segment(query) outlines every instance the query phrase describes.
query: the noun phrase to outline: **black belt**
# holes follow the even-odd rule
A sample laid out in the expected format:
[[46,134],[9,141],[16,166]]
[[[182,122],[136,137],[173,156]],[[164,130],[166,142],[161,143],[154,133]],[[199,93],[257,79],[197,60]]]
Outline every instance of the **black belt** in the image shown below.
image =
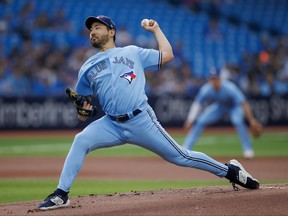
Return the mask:
[[[113,116],[109,115],[110,119],[114,121],[120,122],[124,122],[130,119],[129,115],[127,114],[122,114],[124,115]],[[142,112],[141,110],[137,109],[132,112],[133,116],[135,116]]]

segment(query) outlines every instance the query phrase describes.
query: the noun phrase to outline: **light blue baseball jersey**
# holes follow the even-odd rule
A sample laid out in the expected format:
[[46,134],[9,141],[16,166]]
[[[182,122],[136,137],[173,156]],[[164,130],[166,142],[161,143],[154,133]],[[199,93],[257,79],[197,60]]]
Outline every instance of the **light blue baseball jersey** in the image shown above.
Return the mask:
[[228,107],[238,106],[242,104],[245,100],[245,96],[244,95],[235,85],[235,84],[230,81],[226,80],[221,80],[221,88],[217,92],[214,88],[210,82],[207,82],[200,90],[195,99],[195,102],[202,104],[206,103],[204,102],[212,103],[216,102],[218,104],[230,108]]
[[147,105],[147,97],[145,94],[145,77],[144,70],[160,70],[161,54],[158,50],[146,49],[135,46],[127,46],[122,48],[113,48],[104,52],[100,52],[88,59],[80,69],[78,77],[78,82],[76,86],[76,90],[79,94],[86,95],[95,95],[98,99],[105,113],[113,116],[127,113],[137,109],[143,110]]

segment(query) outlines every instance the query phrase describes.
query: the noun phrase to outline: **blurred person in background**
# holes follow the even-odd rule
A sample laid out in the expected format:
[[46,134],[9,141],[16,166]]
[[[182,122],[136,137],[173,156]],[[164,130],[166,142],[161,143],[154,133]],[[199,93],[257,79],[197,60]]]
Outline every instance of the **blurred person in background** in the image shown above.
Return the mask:
[[[247,101],[243,93],[230,81],[220,79],[220,71],[216,68],[212,67],[209,72],[208,77],[208,82],[201,87],[191,107],[187,118],[184,124],[184,128],[190,130],[185,139],[183,146],[187,149],[193,149],[195,144],[205,127],[218,121],[227,113],[232,123],[237,130],[242,144],[243,154],[244,158],[254,158],[254,151],[245,122],[245,116],[251,126],[252,125],[259,124],[255,118]],[[208,104],[208,105],[203,111],[202,108]]]
[[0,79],[1,86],[0,90],[2,91],[1,95],[18,96],[22,96],[27,95],[30,90],[31,92],[31,83],[27,75],[20,64],[19,63],[14,65],[13,66],[9,74],[4,74],[3,80]]

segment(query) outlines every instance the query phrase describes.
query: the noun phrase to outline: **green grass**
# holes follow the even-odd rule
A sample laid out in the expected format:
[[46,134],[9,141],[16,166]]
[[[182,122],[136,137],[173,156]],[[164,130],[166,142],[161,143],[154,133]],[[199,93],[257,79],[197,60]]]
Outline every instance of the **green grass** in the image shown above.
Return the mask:
[[[73,185],[73,190],[69,193],[69,197],[93,194],[111,194],[129,192],[142,191],[153,190],[183,188],[190,188],[204,186],[210,186],[231,185],[228,181],[223,180],[215,181],[194,181],[184,180],[186,181],[174,180],[157,180],[159,181],[151,180],[147,181],[141,180],[94,180],[90,180],[76,179]],[[24,201],[42,200],[56,188],[58,180],[52,179],[48,180],[30,179],[6,179],[0,181],[0,204]],[[280,183],[286,183],[288,182],[262,181],[261,184]]]
[[[73,136],[70,137],[64,136],[55,138],[51,137],[36,138],[34,137],[20,137],[0,138],[0,157],[16,157],[21,156],[34,157],[57,156],[65,157],[73,141]],[[202,135],[195,146],[194,150],[203,152],[211,156],[222,156],[233,157],[242,155],[240,140],[236,134],[222,135]],[[257,156],[264,156],[268,157],[281,156],[288,156],[288,133],[265,133],[262,137],[252,140],[255,150]],[[125,157],[129,156],[138,157],[148,157],[155,156],[155,154],[147,150],[134,145],[126,144],[127,145],[104,149],[100,149],[89,154],[89,156],[121,156]],[[173,136],[179,144],[183,144],[184,136]]]
[[[111,180],[90,180],[76,179],[71,192],[70,196],[93,194],[105,194],[126,192],[133,191],[154,190],[159,189],[178,188],[219,185],[228,185],[228,182],[223,180],[215,181],[139,181],[119,180],[115,181]],[[73,140],[73,136],[67,136],[60,137],[53,137],[49,136],[40,138],[36,137],[12,137],[6,138],[0,137],[0,157],[17,157],[21,156],[30,157],[47,157],[52,156],[65,157],[70,147]],[[22,201],[37,200],[41,200],[55,188],[58,180],[54,179],[47,180],[41,179],[0,179],[0,203],[6,203]],[[235,157],[242,156],[241,145],[237,134],[220,135],[207,135],[203,134],[198,141],[194,150],[203,152],[213,157],[223,156],[224,157]],[[265,133],[261,138],[252,140],[257,157],[276,157],[288,157],[288,133]],[[107,156],[128,157],[152,157],[157,155],[147,150],[133,145],[128,144],[122,146],[105,149],[101,149],[93,152],[88,156],[93,157],[103,157]],[[184,136],[173,136],[178,143],[183,144]],[[264,182],[261,183],[278,183],[276,182]],[[288,183],[286,182],[278,182],[281,183]]]
[[[239,139],[237,135],[231,134],[233,135],[203,136],[200,138],[195,146],[195,150],[198,151],[204,152],[209,155],[216,156],[242,156],[241,144]],[[251,139],[255,150],[256,156],[267,157],[288,157],[288,133],[264,133],[261,137],[256,139]]]
[[[184,188],[200,186],[215,185],[222,185],[229,184],[225,181],[213,182],[209,181],[205,182],[179,181],[160,181],[120,180],[86,180],[80,179],[75,181],[73,185],[73,190],[69,194],[69,196],[74,196],[94,194],[110,194],[127,192],[134,191],[157,190],[161,189],[178,188]],[[22,201],[39,200],[43,200],[46,196],[52,192],[51,189],[54,189],[58,182],[54,179],[50,180],[28,179],[21,179],[17,180],[13,179],[0,180],[0,203],[8,203]]]
[[0,156],[7,156],[12,157],[27,156],[31,157],[36,156],[65,156],[69,149],[73,140],[73,137],[65,137],[67,136],[53,138],[48,136],[46,137],[20,137],[16,136],[14,137],[4,138],[0,138]]

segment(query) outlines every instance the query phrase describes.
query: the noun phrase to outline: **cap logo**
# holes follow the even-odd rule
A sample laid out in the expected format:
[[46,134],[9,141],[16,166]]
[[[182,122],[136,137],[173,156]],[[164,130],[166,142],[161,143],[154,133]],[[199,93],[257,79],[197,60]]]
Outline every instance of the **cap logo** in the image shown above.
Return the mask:
[[213,68],[210,69],[208,75],[208,77],[218,77],[219,75],[219,70],[217,70],[217,69],[213,67]]
[[210,73],[213,75],[216,75],[217,73],[216,69],[213,68],[213,70],[212,68]]

